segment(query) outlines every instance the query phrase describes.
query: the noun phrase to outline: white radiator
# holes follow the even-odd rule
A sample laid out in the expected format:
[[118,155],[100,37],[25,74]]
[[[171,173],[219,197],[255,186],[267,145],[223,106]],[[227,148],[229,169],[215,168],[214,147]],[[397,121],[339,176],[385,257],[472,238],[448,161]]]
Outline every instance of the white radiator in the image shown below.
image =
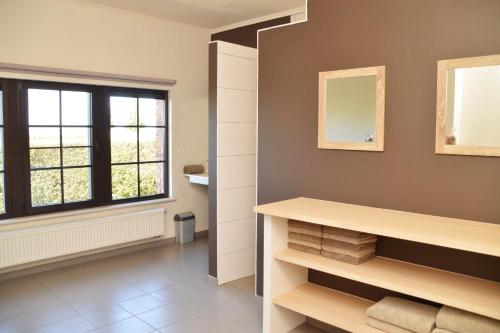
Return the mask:
[[94,219],[69,222],[4,232],[0,232],[0,268],[12,266],[60,256],[131,242],[164,235],[164,209],[155,209],[146,211],[105,217]]

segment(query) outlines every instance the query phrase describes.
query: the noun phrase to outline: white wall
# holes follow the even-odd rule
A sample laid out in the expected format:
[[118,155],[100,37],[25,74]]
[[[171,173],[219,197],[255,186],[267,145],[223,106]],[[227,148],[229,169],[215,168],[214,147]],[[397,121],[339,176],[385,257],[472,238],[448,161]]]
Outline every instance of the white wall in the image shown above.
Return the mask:
[[[206,187],[190,184],[182,174],[183,164],[202,163],[208,159],[208,44],[210,37],[209,30],[122,10],[99,6],[75,0],[0,0],[0,62],[4,62],[70,69],[175,79],[179,82],[172,90],[173,146],[173,194],[177,201],[153,205],[167,208],[167,238],[175,234],[171,215],[186,210],[193,210],[197,218],[196,231],[206,230],[208,226],[208,192]],[[82,218],[78,216],[2,226],[0,230],[4,230]],[[144,207],[135,207],[119,211],[144,209]],[[90,214],[94,216],[110,214],[103,212]]]

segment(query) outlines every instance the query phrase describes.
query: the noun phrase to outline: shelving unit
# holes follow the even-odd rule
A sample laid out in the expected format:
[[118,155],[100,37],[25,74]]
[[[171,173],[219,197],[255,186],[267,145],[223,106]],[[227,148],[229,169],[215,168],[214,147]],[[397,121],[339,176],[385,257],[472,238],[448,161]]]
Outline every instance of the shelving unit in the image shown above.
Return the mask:
[[380,331],[365,325],[365,311],[371,302],[357,297],[312,284],[307,282],[308,269],[312,269],[405,294],[458,308],[500,320],[500,283],[428,267],[381,257],[377,257],[359,265],[353,265],[287,248],[288,234],[288,218],[302,221],[364,232],[495,256],[500,256],[500,225],[360,206],[303,198],[298,198],[256,207],[255,212],[264,214],[264,333],[287,332],[302,324],[307,316],[355,333],[374,333]]
[[354,265],[334,260],[317,255],[310,254],[291,249],[285,249],[275,254],[274,258],[285,262],[353,280],[390,290],[458,308],[500,320],[500,283],[437,269],[381,257],[377,257],[359,265]]
[[262,214],[330,226],[359,231],[390,237],[473,252],[500,257],[500,226],[494,224],[406,212],[341,203],[305,198],[297,198],[259,206],[254,211]]

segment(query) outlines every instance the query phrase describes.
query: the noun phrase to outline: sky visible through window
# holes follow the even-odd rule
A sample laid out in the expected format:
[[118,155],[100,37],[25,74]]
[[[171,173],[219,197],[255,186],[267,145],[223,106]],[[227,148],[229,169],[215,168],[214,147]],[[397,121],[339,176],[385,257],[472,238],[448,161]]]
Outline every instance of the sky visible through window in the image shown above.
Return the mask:
[[[59,104],[59,91],[55,90],[29,89],[29,98],[28,102],[29,114],[29,125],[60,125]],[[90,119],[90,109],[91,98],[89,93],[84,92],[62,91],[61,95],[62,109],[62,126],[85,126],[91,124]],[[133,125],[137,125],[137,105],[130,100],[135,100],[128,97],[112,97],[110,101],[112,113],[112,125],[122,126]],[[158,118],[157,111],[158,103],[160,103],[160,109],[164,109],[164,101],[151,98],[139,98],[139,104],[140,112],[139,125],[150,126],[163,126],[165,121]],[[37,146],[47,146],[59,139],[54,137],[54,130],[51,128],[42,128],[37,132],[36,143]],[[66,137],[68,143],[79,143],[88,141],[87,131],[68,130]],[[154,140],[156,135],[153,131],[148,132],[144,132],[144,140]],[[129,135],[120,135],[119,138],[124,142],[128,142],[135,141],[135,138]]]

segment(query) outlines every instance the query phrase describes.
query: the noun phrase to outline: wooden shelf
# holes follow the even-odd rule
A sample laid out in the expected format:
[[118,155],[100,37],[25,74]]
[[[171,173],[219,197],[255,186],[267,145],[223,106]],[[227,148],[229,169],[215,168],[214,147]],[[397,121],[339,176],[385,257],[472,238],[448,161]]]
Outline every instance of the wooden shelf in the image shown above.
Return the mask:
[[275,253],[274,258],[278,260],[320,271],[364,283],[454,307],[500,320],[500,283],[409,263],[381,257],[377,257],[359,265],[353,265],[330,259],[317,255],[310,254],[291,249],[286,249]]
[[304,323],[298,327],[288,332],[289,333],[328,333],[328,332],[319,328],[313,326],[307,323]]
[[[304,323],[304,315],[349,331],[374,333],[380,331],[365,325],[365,312],[370,302],[346,294],[307,283],[307,270],[312,269],[378,287],[457,308],[481,315],[500,320],[500,283],[428,267],[381,257],[377,257],[359,265],[353,265],[287,248],[288,236],[287,220],[291,219],[352,230],[494,256],[500,257],[500,225],[376,208],[304,198],[298,198],[255,207],[255,212],[265,214],[264,223],[264,285],[266,289],[264,295],[264,333],[284,333]],[[274,303],[281,306],[270,306]]]
[[500,257],[500,225],[420,214],[362,206],[313,199],[303,198],[298,198],[269,204],[257,206],[255,212],[273,216],[353,230],[412,241],[435,245],[478,253]]
[[352,332],[361,333],[382,333],[382,331],[371,327],[365,324],[366,312],[367,308],[373,304],[373,302],[347,294],[310,283],[306,283],[298,287],[277,296],[273,299],[273,303],[285,308],[336,327]]

